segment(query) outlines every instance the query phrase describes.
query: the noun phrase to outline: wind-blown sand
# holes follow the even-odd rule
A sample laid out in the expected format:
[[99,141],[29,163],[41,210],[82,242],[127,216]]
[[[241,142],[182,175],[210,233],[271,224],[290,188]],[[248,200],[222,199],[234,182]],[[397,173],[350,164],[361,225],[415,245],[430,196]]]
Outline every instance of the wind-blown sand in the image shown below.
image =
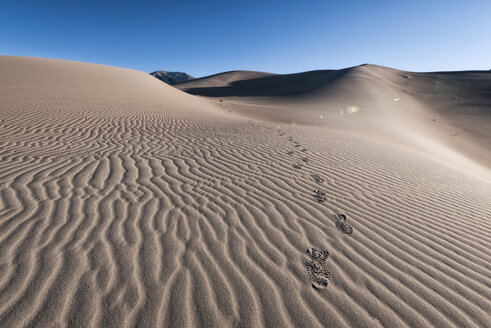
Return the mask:
[[176,87],[201,96],[193,96],[161,82],[146,73],[114,67],[57,60],[0,56],[0,327],[410,327],[490,327],[491,299],[491,72],[411,73],[370,65],[335,71],[318,71],[285,76],[253,72],[231,72],[180,84]]

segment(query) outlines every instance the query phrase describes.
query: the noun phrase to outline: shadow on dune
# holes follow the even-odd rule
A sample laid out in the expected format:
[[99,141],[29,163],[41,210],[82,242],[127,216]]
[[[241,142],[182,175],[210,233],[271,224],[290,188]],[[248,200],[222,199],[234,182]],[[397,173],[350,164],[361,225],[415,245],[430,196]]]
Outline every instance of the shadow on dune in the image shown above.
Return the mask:
[[[309,93],[319,88],[327,86],[346,74],[351,70],[351,68],[339,70],[318,70],[299,73],[280,75],[270,75],[263,77],[233,81],[223,86],[203,86],[193,87],[193,83],[189,83],[185,82],[174,85],[176,87],[190,94],[212,97],[249,96],[291,96],[305,94]],[[233,72],[223,73],[224,76]]]
[[[365,64],[338,70],[318,70],[289,74],[276,74],[248,71],[230,71],[174,84],[173,86],[190,94],[211,97],[250,97],[259,96],[263,97],[272,96],[294,96],[307,94],[334,83],[350,73],[359,73],[363,66],[370,71],[380,70],[384,76],[388,73],[395,73],[400,77],[409,78],[405,81],[393,81],[401,87],[406,86],[411,88],[416,94],[433,94],[441,98],[448,98],[457,100],[458,96],[465,96],[467,102],[476,97],[490,100],[491,72],[483,71],[437,72],[418,73],[400,71],[377,65]],[[365,75],[364,80],[368,82]]]

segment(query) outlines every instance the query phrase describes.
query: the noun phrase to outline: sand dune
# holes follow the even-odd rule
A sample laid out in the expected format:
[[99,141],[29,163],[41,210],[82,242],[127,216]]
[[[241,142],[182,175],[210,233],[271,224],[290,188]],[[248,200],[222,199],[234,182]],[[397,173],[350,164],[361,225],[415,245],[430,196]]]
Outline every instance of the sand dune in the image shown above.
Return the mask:
[[450,163],[457,163],[468,171],[478,170],[480,174],[491,178],[488,167],[491,162],[491,113],[488,109],[491,103],[491,71],[418,73],[406,72],[380,66],[365,65],[339,70],[324,70],[282,75],[255,75],[251,77],[248,73],[237,72],[220,74],[174,85],[187,93],[220,98],[220,106],[256,119],[321,127],[357,134],[363,138],[372,137],[398,146],[403,145]]
[[[399,71],[369,65],[338,72],[309,73],[291,85],[281,82],[287,93],[238,94],[213,98],[191,96],[140,71],[58,60],[0,56],[0,327],[489,327],[491,308],[491,193],[489,150],[486,127],[489,106],[483,73],[463,73],[461,82],[453,84],[460,94],[447,100],[428,91],[431,75],[402,77]],[[223,87],[242,78],[237,72],[221,81],[216,75],[212,87]],[[282,76],[251,73],[260,85]],[[207,88],[206,79],[196,79],[193,88]],[[310,82],[309,74],[318,74],[321,82]],[[449,112],[444,102],[456,102]],[[458,138],[446,134],[458,128]],[[298,81],[300,91],[291,92]]]
[[[267,77],[275,76],[276,74],[252,71],[229,71],[191,80],[186,82],[176,83],[174,86],[189,93],[200,95],[200,91],[204,92],[203,96],[214,96],[213,90],[221,90],[228,89],[230,86],[243,81],[251,80],[255,81]],[[231,91],[227,93],[220,92],[219,95],[232,95]],[[235,93],[239,91],[234,87]]]

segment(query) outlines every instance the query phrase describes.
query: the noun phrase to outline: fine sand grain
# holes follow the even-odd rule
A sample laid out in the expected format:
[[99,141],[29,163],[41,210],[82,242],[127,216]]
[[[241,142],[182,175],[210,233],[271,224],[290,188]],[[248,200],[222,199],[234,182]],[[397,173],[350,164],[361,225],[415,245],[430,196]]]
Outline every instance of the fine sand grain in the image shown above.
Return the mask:
[[0,327],[457,327],[491,327],[491,219],[490,72],[410,73],[369,65],[337,71],[318,71],[286,76],[252,72],[230,72],[188,82],[177,87],[200,96],[189,95],[140,71],[60,60],[0,56]]

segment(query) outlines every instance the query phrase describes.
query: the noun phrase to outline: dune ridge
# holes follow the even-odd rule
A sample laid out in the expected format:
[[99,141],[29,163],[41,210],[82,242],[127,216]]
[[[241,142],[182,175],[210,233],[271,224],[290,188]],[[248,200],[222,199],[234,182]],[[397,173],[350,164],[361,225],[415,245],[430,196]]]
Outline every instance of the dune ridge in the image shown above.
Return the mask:
[[[0,67],[0,326],[5,327],[199,327],[489,327],[491,308],[491,183],[486,179],[442,163],[419,150],[387,142],[382,137],[366,138],[352,129],[363,122],[345,123],[346,132],[309,123],[306,114],[285,106],[285,123],[274,122],[270,116],[244,112],[247,105],[255,106],[266,99],[210,99],[192,96],[161,83],[144,72],[65,61],[1,56]],[[306,250],[313,247],[330,252],[326,264],[333,276],[326,289],[314,290],[304,265],[310,257]],[[354,231],[350,237],[337,229],[331,214],[345,213]],[[325,191],[327,202],[318,202],[313,195],[314,188]],[[318,174],[325,182],[316,182],[311,175]],[[302,163],[300,170],[292,167],[294,162]],[[293,117],[299,124],[289,124]]]

